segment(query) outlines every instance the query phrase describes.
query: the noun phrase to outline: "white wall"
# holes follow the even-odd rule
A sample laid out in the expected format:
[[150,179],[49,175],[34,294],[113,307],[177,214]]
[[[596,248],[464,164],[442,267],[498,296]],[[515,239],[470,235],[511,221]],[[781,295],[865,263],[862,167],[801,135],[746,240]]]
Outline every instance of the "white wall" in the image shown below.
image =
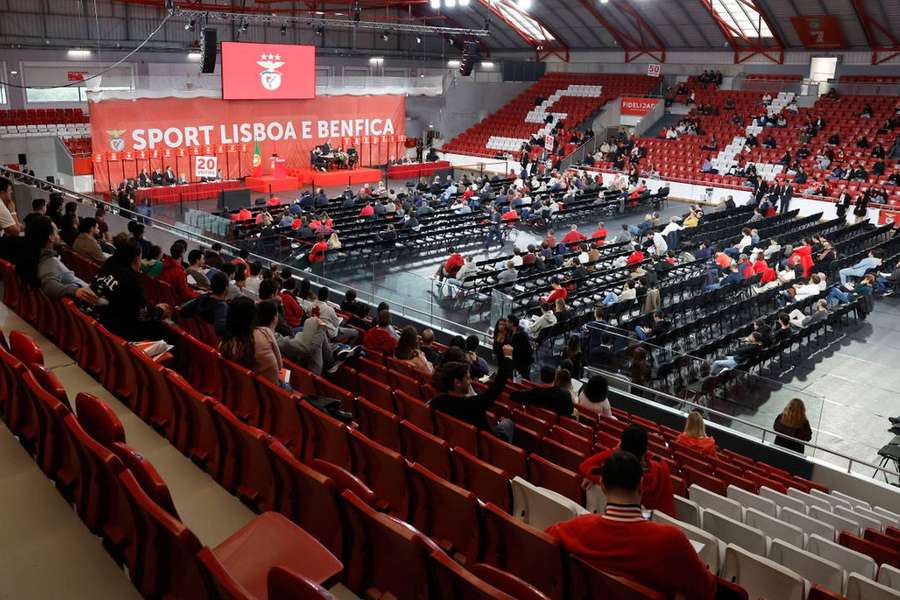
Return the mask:
[[59,173],[56,150],[56,141],[54,137],[48,136],[34,137],[0,138],[0,164],[18,164],[18,153],[23,153],[27,155],[28,163],[35,172],[36,177],[43,179],[50,175],[58,177]]

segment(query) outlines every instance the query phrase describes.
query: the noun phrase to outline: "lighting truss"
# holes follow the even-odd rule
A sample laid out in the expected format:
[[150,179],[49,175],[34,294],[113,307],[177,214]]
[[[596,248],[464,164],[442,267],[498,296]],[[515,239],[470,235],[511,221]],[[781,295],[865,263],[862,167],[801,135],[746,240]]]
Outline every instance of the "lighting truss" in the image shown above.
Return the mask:
[[486,29],[475,29],[456,27],[446,27],[397,22],[393,23],[370,21],[354,21],[352,16],[345,19],[333,18],[317,15],[305,15],[301,16],[277,14],[230,12],[226,10],[205,10],[176,8],[173,14],[189,19],[203,19],[207,22],[238,23],[275,26],[293,24],[315,29],[320,27],[332,30],[338,29],[351,30],[372,30],[380,32],[444,35],[452,35],[470,37],[488,37],[491,32]]

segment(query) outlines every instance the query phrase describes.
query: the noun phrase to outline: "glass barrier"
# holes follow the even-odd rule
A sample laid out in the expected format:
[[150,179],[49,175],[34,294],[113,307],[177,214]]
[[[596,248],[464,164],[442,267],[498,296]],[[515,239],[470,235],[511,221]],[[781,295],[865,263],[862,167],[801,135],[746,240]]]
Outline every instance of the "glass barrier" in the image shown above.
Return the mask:
[[[645,396],[667,405],[688,410],[694,405],[711,408],[716,412],[713,421],[752,436],[760,437],[760,429],[772,429],[776,419],[792,399],[801,399],[812,430],[811,444],[817,442],[825,398],[801,389],[778,379],[782,369],[786,372],[790,366],[789,358],[772,363],[764,369],[754,367],[749,370],[739,369],[728,348],[704,358],[684,351],[685,347],[704,348],[727,333],[715,325],[679,340],[673,345],[661,346],[639,338],[647,329],[627,331],[610,326],[588,325],[585,339],[589,341],[587,352],[592,365],[607,371],[624,375],[637,391],[636,395]],[[773,436],[762,433],[761,441],[774,442]]]

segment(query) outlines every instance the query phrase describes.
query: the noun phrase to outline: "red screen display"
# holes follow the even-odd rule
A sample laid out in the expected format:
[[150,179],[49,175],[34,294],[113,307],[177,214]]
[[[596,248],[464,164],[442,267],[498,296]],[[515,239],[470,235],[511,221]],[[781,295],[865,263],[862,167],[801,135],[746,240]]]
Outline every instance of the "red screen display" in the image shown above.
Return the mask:
[[307,99],[314,98],[316,89],[315,76],[315,46],[255,43],[223,42],[221,46],[222,52],[222,87],[224,99]]

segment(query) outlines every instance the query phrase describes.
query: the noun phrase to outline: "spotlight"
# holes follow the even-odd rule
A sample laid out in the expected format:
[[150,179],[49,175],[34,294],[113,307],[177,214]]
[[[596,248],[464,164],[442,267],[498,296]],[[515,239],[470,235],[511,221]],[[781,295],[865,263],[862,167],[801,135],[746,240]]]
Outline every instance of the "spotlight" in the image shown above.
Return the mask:
[[447,8],[455,8],[457,3],[457,0],[444,0],[444,6]]
[[455,44],[453,37],[449,38],[449,44],[450,46],[454,46]]
[[190,21],[184,25],[184,29],[187,31],[194,31],[195,29],[195,25],[196,23],[194,19],[190,19]]
[[287,32],[287,26],[286,24],[282,24],[280,29],[280,33],[282,37],[286,36]]
[[422,39],[420,36],[416,36],[415,38],[416,44],[420,44],[422,43]]
[[470,4],[470,0],[458,0],[458,3],[460,7],[468,7]]
[[433,10],[437,10],[440,9],[441,5],[441,0],[430,0],[430,6]]
[[384,32],[383,31],[382,36],[383,41],[387,42],[389,40],[389,36],[388,32]]

